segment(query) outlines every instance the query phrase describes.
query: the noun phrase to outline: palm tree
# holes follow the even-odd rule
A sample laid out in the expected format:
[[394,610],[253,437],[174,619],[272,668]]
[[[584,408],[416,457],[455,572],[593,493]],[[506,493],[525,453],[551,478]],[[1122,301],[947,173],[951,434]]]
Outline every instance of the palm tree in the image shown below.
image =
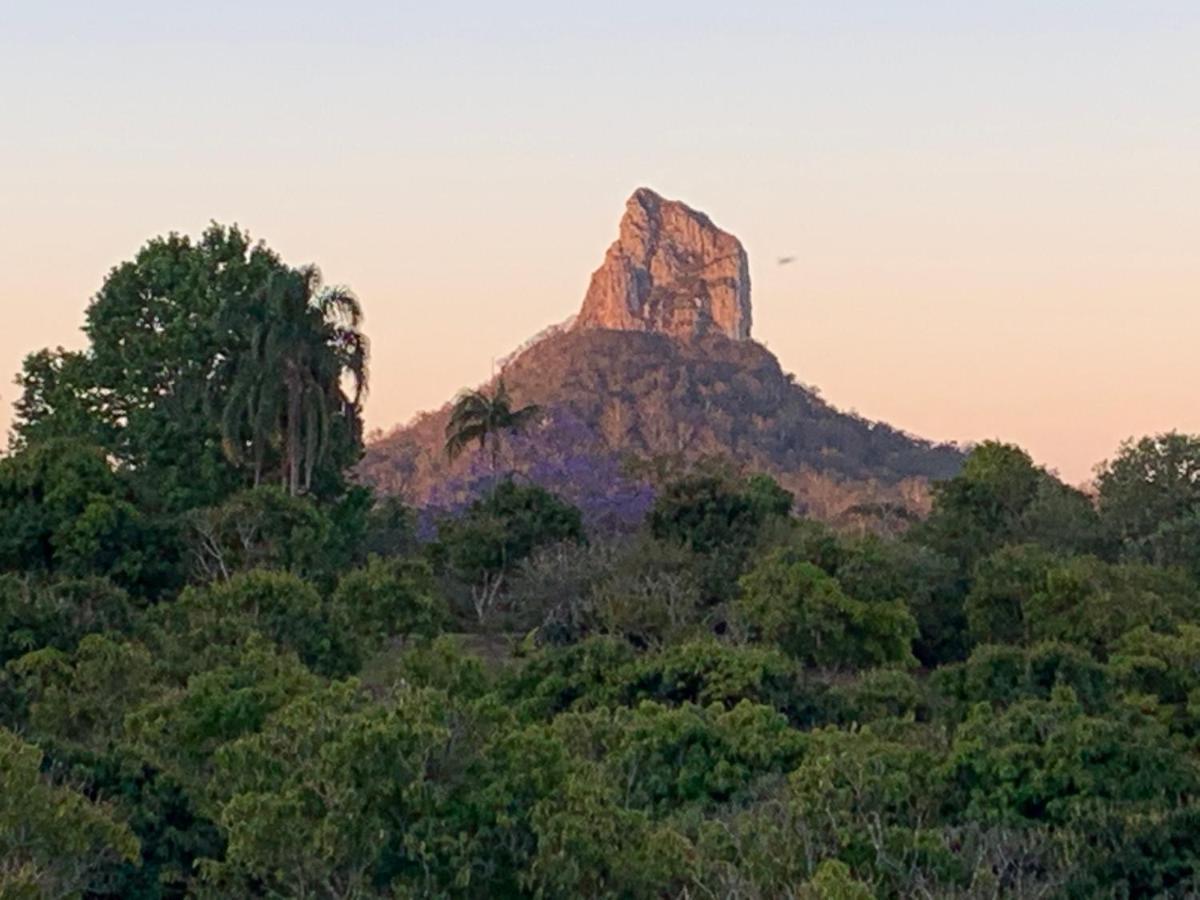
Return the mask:
[[255,486],[261,482],[271,454],[279,460],[281,482],[292,496],[310,489],[316,467],[328,458],[338,421],[357,431],[362,398],[367,388],[368,342],[359,329],[363,315],[357,299],[343,288],[323,287],[320,272],[314,265],[295,270],[278,270],[265,285],[244,352],[231,361],[233,373],[222,417],[223,442],[227,454],[234,463],[244,464],[248,453],[252,461]]
[[514,409],[504,381],[501,376],[492,394],[488,394],[485,390],[465,391],[459,395],[454,404],[445,430],[446,440],[445,447],[448,457],[452,460],[458,457],[470,443],[477,441],[481,450],[490,447],[491,472],[496,472],[502,434],[521,430],[540,414],[540,407],[534,404]]

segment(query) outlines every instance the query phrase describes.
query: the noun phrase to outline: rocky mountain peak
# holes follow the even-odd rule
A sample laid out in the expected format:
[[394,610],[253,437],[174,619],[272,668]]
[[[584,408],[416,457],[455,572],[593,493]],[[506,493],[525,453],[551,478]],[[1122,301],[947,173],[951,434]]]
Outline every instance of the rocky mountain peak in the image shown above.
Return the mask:
[[751,323],[750,284],[747,255],[739,239],[715,226],[708,216],[680,202],[665,199],[648,188],[638,188],[627,201],[617,240],[609,247],[602,265],[593,275],[580,313],[573,326],[577,329],[608,329],[656,332],[679,338],[691,338],[716,332],[737,341],[749,339]]

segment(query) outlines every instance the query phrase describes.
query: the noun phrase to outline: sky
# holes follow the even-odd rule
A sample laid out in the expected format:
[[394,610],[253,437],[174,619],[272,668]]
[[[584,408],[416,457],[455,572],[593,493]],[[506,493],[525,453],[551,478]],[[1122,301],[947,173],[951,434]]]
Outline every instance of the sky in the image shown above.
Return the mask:
[[[0,373],[16,373],[24,354],[44,346],[82,347],[82,313],[108,271],[158,233],[200,233],[209,221],[240,224],[296,264],[312,262],[361,297],[374,350],[367,424],[385,430],[489,377],[492,363],[544,327],[575,313],[632,191],[641,184],[701,209],[744,242],[751,259],[755,337],[832,403],[936,440],[1013,440],[1072,483],[1080,483],[1128,437],[1171,429],[1200,433],[1200,2],[907,0],[903,2],[464,2],[38,2],[0,2]],[[15,389],[0,386],[1,428]]]

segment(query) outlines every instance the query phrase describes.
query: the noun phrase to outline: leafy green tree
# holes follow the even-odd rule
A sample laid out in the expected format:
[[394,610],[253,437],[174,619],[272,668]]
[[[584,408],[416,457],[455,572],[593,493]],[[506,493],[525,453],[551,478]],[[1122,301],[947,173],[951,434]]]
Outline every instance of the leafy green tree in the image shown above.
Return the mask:
[[796,833],[810,835],[808,843],[881,879],[896,880],[896,874],[912,868],[930,855],[929,831],[940,825],[945,786],[938,776],[939,755],[919,744],[888,739],[867,730],[851,731],[824,729],[811,733],[808,751],[788,780],[788,802]]
[[614,667],[609,676],[608,696],[612,702],[633,706],[647,700],[666,705],[694,704],[706,707],[717,703],[728,709],[745,700],[797,716],[803,713],[794,706],[801,693],[795,663],[778,651],[769,648],[730,645],[708,638],[670,645],[658,652],[639,656],[622,666]]
[[98,447],[114,447],[118,424],[100,414],[89,356],[85,353],[67,350],[60,347],[53,350],[47,349],[29,353],[15,382],[22,392],[14,404],[15,429],[10,436],[11,450],[15,452],[34,444],[50,441],[60,441]]
[[234,575],[229,581],[185,589],[173,604],[156,610],[143,627],[168,671],[182,677],[229,661],[239,653],[247,638],[259,634],[285,650],[295,652],[308,667],[324,675],[336,677],[358,671],[367,647],[353,626],[348,611],[325,596],[311,584],[290,573],[262,570],[254,570]]
[[[359,330],[360,312],[356,301],[343,289],[322,289],[316,268],[289,269],[274,253],[238,229],[213,225],[196,241],[174,234],[148,242],[133,259],[113,269],[88,309],[85,330],[90,346],[80,353],[42,351],[27,358],[16,411],[15,446],[26,447],[54,438],[97,444],[133,479],[138,496],[155,508],[174,512],[218,503],[229,493],[267,478],[267,466],[291,494],[310,489],[326,495],[341,489],[341,472],[356,460],[361,446],[360,398],[366,375],[366,341]],[[342,392],[343,375],[354,389]]]
[[998,713],[986,705],[977,706],[956,734],[945,772],[959,798],[952,802],[962,815],[981,821],[1073,823],[1086,830],[1104,808],[1135,811],[1174,806],[1198,787],[1196,762],[1174,745],[1164,727],[1133,707],[1119,707],[1106,716],[1088,716],[1070,688],[1058,687],[1048,700],[1024,700]]
[[217,769],[214,755],[225,745],[261,730],[271,715],[298,697],[319,689],[320,681],[290,652],[283,652],[258,636],[250,636],[226,661],[191,675],[183,685],[173,685],[140,705],[123,720],[127,740],[140,755],[188,790],[203,811],[216,818],[213,793],[225,791],[225,785],[213,779]]
[[1052,553],[1035,545],[1015,545],[1002,548],[979,561],[974,570],[972,584],[965,602],[967,621],[972,639],[979,643],[1029,643],[1032,639],[1034,626],[1030,610],[1034,595],[1045,589],[1048,573],[1060,562]]
[[[1084,709],[1093,712],[1103,711],[1114,702],[1114,679],[1111,671],[1085,651],[1073,645],[1056,642],[1043,642],[1027,648],[1004,645],[982,645],[976,648],[969,659],[963,664],[938,670],[932,680],[932,687],[962,707],[963,716],[975,704],[982,703],[1003,706],[1030,699],[1048,700],[1057,686],[1071,688]],[[959,718],[957,713],[946,718]]]
[[1145,626],[1132,630],[1121,638],[1112,650],[1111,665],[1115,678],[1133,695],[1154,697],[1163,705],[1161,717],[1175,730],[1191,735],[1200,734],[1200,626],[1188,622],[1169,633],[1157,632]]
[[[911,542],[869,535],[864,537],[846,540],[838,549],[834,563],[827,571],[836,578],[850,596],[868,602],[878,602],[902,598],[918,625],[918,636],[914,644],[914,653],[923,664],[931,665],[963,658],[968,651],[964,607],[964,584],[953,561],[931,549]],[[820,566],[821,554],[809,560]]]
[[32,572],[78,577],[107,576],[124,586],[153,594],[170,584],[178,576],[170,570],[178,551],[171,528],[148,518],[140,510],[124,476],[114,471],[101,449],[61,439],[37,444],[0,460],[0,570]]
[[366,554],[384,557],[392,557],[413,551],[417,547],[415,510],[398,497],[385,496],[373,499],[366,516],[362,541],[362,549]]
[[741,793],[758,777],[786,772],[799,760],[805,745],[804,736],[789,727],[786,718],[774,710],[742,700],[730,710],[715,704],[707,708],[688,704],[670,708],[647,701],[633,708],[601,709],[586,713],[570,713],[559,717],[551,726],[567,745],[588,759],[601,747],[606,751],[596,761],[602,768],[609,783],[621,786],[620,802],[626,807],[661,812],[694,803],[709,804],[726,801]]
[[498,484],[486,495],[473,503],[460,518],[443,520],[438,526],[438,540],[432,552],[451,574],[470,587],[475,613],[481,623],[496,603],[507,577],[516,566],[537,548],[563,542],[583,542],[584,534],[580,511],[539,486],[518,484],[510,478]]
[[491,394],[484,389],[462,392],[454,402],[445,430],[447,456],[453,461],[472,443],[477,443],[480,450],[488,450],[492,473],[497,471],[502,439],[505,434],[523,430],[541,414],[540,406],[531,405],[515,408],[502,376],[498,380]]
[[90,801],[77,791],[53,783],[41,772],[43,755],[37,747],[23,742],[8,729],[0,727],[0,897],[68,897],[105,889],[104,875],[118,862],[136,860],[139,849],[137,839],[106,805]]
[[917,626],[901,601],[865,603],[846,596],[838,582],[812,564],[797,560],[786,551],[776,551],[764,559],[740,581],[742,594],[733,607],[738,618],[756,639],[776,644],[806,665],[850,668],[888,664],[908,665],[914,662],[911,649]]
[[1018,447],[989,440],[972,449],[958,475],[935,486],[932,515],[913,532],[918,540],[959,561],[964,569],[1005,544],[1037,541],[1050,549],[1067,552],[1093,552],[1100,537],[1095,511],[1086,497],[1034,465],[1029,455]]
[[556,801],[537,803],[533,816],[537,849],[529,865],[528,884],[537,896],[612,896],[650,898],[666,892],[674,894],[686,873],[690,847],[670,828],[657,822],[643,811],[626,808],[613,797],[613,789],[592,771],[566,781]]
[[1196,539],[1200,533],[1200,437],[1171,432],[1123,444],[1116,458],[1099,467],[1097,479],[1099,509],[1105,526],[1125,554],[1134,559],[1164,565],[1183,565],[1200,576],[1200,553]]
[[1088,556],[1064,562],[1047,573],[1045,587],[1030,597],[1029,617],[1033,638],[1040,640],[1060,640],[1076,644],[1103,656],[1125,632],[1144,625],[1156,630],[1168,630],[1181,622],[1195,619],[1200,610],[1200,593],[1195,584],[1177,572],[1134,563],[1113,565]]
[[429,568],[423,562],[411,560],[386,560],[373,556],[364,567],[348,572],[341,577],[330,599],[331,604],[365,641],[376,641],[395,635],[434,636],[444,624],[448,613],[443,600],[436,594]]
[[69,653],[86,634],[131,628],[137,607],[125,592],[104,579],[60,579],[47,582],[34,577],[9,574],[0,576],[0,665],[34,650],[49,647]]
[[61,748],[102,754],[111,750],[123,740],[124,717],[161,692],[150,654],[142,644],[122,641],[113,636],[94,634],[84,638],[73,652],[47,648],[28,654],[9,664],[9,671],[15,677],[28,702],[30,732],[38,738]]
[[695,553],[703,560],[702,582],[709,601],[725,599],[732,594],[737,578],[742,574],[751,550],[759,539],[767,523],[784,519],[789,515],[792,505],[791,496],[766,475],[756,475],[742,482],[733,481],[728,475],[698,473],[685,476],[664,485],[647,519],[651,533],[660,540],[678,543]]
[[236,574],[258,568],[278,569],[304,576],[319,574],[339,562],[331,546],[335,530],[329,510],[307,497],[294,497],[277,485],[263,485],[231,496],[219,506],[193,511],[187,515],[187,542],[196,578],[204,582],[227,580]]
[[749,546],[754,541],[763,522],[770,515],[787,515],[791,507],[790,501],[784,506],[784,492],[777,494],[778,486],[762,480],[767,476],[757,476],[748,490],[713,475],[693,475],[669,483],[659,495],[649,518],[650,529],[658,539],[678,541],[698,553],[711,554]]
[[218,750],[216,782],[224,796],[219,819],[229,838],[225,859],[206,866],[205,876],[214,886],[240,894],[254,887],[279,895],[351,897],[377,894],[373,880],[386,858],[394,852],[406,856],[419,872],[424,848],[407,845],[407,827],[429,810],[432,770],[451,738],[444,696],[427,690],[399,689],[374,702],[352,681],[301,696],[274,714],[262,730]]
[[928,706],[924,694],[924,686],[908,673],[897,669],[870,669],[848,683],[835,685],[830,692],[830,708],[840,723],[858,725],[884,720],[910,721],[928,715]]
[[596,636],[562,647],[551,646],[543,649],[510,672],[498,685],[498,697],[516,708],[521,718],[527,720],[549,719],[566,710],[592,708],[604,702],[614,670],[630,662],[635,656],[634,648],[626,641],[608,636]]
[[271,273],[283,267],[277,256],[238,229],[212,225],[197,241],[175,234],[151,240],[130,260],[114,268],[89,306],[84,330],[90,346],[81,354],[35,354],[26,363],[15,425],[18,445],[38,442],[45,436],[80,438],[100,445],[136,475],[140,490],[167,509],[176,510],[216,502],[241,481],[222,453],[218,418],[210,413],[217,380],[223,380],[220,361],[238,357],[245,346],[245,331],[224,326],[230,309],[250,309]]

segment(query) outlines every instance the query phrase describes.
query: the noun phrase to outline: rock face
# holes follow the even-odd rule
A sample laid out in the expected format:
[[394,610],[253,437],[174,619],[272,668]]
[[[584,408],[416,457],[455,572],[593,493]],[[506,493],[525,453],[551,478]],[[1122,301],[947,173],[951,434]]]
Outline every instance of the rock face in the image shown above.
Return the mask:
[[717,332],[737,341],[749,339],[751,324],[750,285],[747,254],[738,239],[716,227],[707,216],[679,202],[667,200],[647,188],[640,188],[628,199],[617,239],[608,249],[602,266],[594,273],[580,313],[574,325],[575,329],[608,329],[656,332],[687,339]]

